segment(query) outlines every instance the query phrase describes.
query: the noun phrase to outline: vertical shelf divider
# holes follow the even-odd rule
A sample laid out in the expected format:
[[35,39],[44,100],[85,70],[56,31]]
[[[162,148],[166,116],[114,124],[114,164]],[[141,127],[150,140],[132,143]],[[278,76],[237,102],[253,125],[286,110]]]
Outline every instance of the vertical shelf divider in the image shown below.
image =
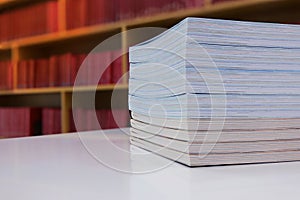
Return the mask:
[[123,52],[122,59],[122,73],[123,75],[126,74],[123,78],[122,83],[126,84],[128,79],[128,75],[127,72],[129,68],[128,51],[129,46],[128,45],[127,28],[126,26],[122,26],[121,32],[122,36],[122,54]]
[[69,132],[70,128],[69,126],[70,122],[70,116],[69,112],[71,108],[72,100],[71,96],[72,94],[73,93],[68,93],[64,91],[62,91],[61,94],[61,121],[62,133],[66,133]]

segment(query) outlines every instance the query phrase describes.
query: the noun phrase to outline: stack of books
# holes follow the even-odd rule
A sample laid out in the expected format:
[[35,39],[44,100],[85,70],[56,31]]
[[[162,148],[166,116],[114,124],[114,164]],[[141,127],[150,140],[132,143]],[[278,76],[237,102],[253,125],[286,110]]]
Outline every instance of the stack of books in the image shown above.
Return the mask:
[[188,18],[154,38],[130,48],[129,108],[132,114],[131,125],[131,144],[140,147],[189,166],[200,166],[249,163],[279,162],[300,160],[300,65],[300,25],[249,22],[196,18]]

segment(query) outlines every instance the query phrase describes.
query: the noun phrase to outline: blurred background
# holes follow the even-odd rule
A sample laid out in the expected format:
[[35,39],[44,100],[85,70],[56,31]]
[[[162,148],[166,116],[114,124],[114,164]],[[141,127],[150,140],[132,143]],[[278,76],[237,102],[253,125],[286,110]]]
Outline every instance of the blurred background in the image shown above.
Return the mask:
[[[148,39],[160,33],[158,32],[145,34],[127,35],[125,31],[141,27],[158,27],[169,28],[188,16],[255,21],[300,24],[300,1],[296,0],[161,0],[157,1],[149,0],[10,0],[0,0],[0,138],[9,138],[93,130],[101,128],[106,129],[128,126],[129,114],[127,107],[127,77],[123,76],[129,70],[128,57],[128,47]],[[120,39],[100,51],[89,52],[100,43],[115,34],[120,34]],[[87,69],[82,78],[73,89],[77,73],[83,62]],[[112,109],[111,100],[113,91],[120,101]],[[75,92],[78,98],[72,109],[72,99]],[[98,121],[92,120],[95,108]],[[94,107],[88,106],[91,99],[95,102]],[[102,70],[101,80],[95,77]],[[74,124],[74,116],[81,123]],[[86,58],[89,53],[89,59]]]

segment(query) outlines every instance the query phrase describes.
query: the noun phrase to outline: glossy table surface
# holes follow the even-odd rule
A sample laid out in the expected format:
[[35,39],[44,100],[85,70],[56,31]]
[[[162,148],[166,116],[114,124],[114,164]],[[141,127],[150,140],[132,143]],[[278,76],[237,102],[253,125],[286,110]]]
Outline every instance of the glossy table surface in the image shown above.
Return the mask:
[[96,199],[118,199],[123,200],[130,199],[143,200],[168,199],[173,200],[184,199],[241,199],[245,200],[262,199],[300,199],[300,162],[271,164],[227,166],[192,168],[181,165],[139,149],[130,146],[128,140],[128,129],[116,129],[103,132],[99,131],[85,132],[70,134],[14,139],[0,139],[0,197],[4,200],[20,199],[24,200],[43,199],[59,200]]

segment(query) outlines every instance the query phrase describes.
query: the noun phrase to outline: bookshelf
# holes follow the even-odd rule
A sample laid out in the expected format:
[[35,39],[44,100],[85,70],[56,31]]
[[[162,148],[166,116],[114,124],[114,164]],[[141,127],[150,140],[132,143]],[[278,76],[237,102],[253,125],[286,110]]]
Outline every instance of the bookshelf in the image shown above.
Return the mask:
[[[198,8],[192,8],[165,13],[157,14],[153,16],[149,16],[103,24],[89,26],[68,30],[66,28],[66,0],[58,0],[58,31],[54,33],[49,33],[41,35],[16,39],[0,43],[0,60],[11,60],[13,63],[13,90],[0,90],[0,106],[28,106],[35,107],[48,105],[61,108],[62,123],[62,133],[68,132],[69,117],[67,113],[72,104],[72,94],[75,92],[91,92],[96,88],[88,86],[83,86],[75,88],[71,87],[55,87],[43,88],[21,89],[17,89],[17,62],[22,59],[40,57],[41,52],[50,55],[63,52],[71,49],[76,52],[78,42],[81,49],[77,51],[84,51],[89,52],[95,45],[109,37],[119,33],[121,34],[120,49],[127,50],[128,47],[144,39],[140,38],[129,37],[125,31],[140,27],[170,27],[186,17],[191,16],[244,20],[291,23],[300,22],[300,2],[296,0],[237,0],[214,3],[210,0],[205,0],[203,6]],[[127,98],[127,84],[125,79],[121,84],[117,85],[110,84],[106,85],[99,85],[96,90],[97,95],[101,98],[108,99],[107,96],[111,91],[116,90],[121,91],[123,98]],[[24,2],[37,2],[37,0],[28,0],[24,1],[14,0],[0,0],[0,11],[7,8],[24,6]],[[122,59],[122,70],[124,74],[128,67],[128,60],[125,54]]]

